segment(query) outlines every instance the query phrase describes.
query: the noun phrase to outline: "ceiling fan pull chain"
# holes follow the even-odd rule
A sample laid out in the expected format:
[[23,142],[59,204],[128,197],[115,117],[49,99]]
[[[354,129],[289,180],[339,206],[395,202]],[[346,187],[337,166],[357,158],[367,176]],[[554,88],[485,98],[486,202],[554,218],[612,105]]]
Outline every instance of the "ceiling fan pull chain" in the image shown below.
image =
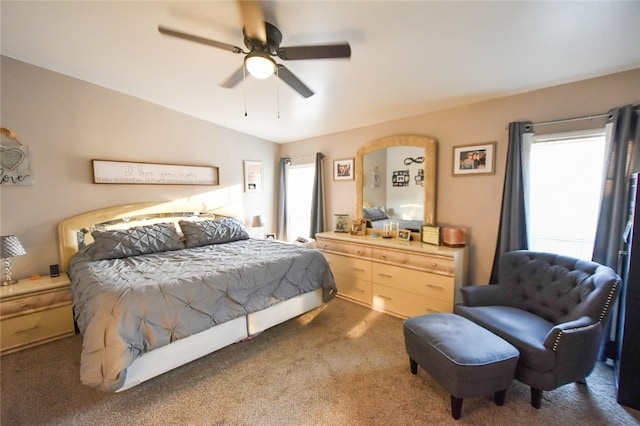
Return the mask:
[[246,69],[244,65],[242,66],[243,74],[243,89],[244,103],[245,111],[244,116],[246,117],[248,116],[247,112],[247,108],[246,89]]
[[277,98],[277,116],[278,120],[280,118],[279,101],[279,80],[280,82],[279,75],[279,68],[277,67],[275,67],[276,73],[276,88],[277,94],[276,92]]

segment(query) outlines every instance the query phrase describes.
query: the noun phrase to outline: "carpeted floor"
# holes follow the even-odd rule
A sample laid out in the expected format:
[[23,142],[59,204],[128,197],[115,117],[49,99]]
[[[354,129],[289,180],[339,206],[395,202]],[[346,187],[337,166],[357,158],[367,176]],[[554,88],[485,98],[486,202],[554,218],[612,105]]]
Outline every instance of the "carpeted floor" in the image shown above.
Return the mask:
[[415,377],[410,372],[402,335],[402,321],[336,298],[325,306],[266,331],[250,341],[233,345],[144,383],[121,394],[105,394],[79,383],[81,336],[76,336],[1,357],[1,425],[345,425],[430,425],[434,424],[493,425],[640,425],[640,412],[616,404],[611,367],[600,363],[589,378],[587,386],[572,384],[545,393],[541,410],[533,409],[529,403],[529,388],[515,381],[508,390],[505,406],[497,407],[491,397],[465,399],[460,420],[451,419],[449,395],[421,369]]

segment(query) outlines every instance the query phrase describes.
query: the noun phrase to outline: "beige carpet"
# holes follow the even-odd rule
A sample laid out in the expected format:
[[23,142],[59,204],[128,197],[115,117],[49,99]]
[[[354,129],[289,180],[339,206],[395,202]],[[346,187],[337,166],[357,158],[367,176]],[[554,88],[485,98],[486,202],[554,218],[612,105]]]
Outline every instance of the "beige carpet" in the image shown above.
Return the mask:
[[465,399],[460,421],[451,419],[449,395],[421,369],[416,377],[410,373],[403,341],[401,320],[375,312],[337,298],[319,309],[271,329],[250,341],[236,344],[119,394],[106,394],[84,386],[79,381],[80,335],[1,357],[1,425],[8,425],[417,425],[443,424],[504,425],[625,425],[640,424],[640,412],[616,404],[611,368],[601,363],[590,377],[588,386],[570,384],[551,392],[545,392],[541,410],[529,406],[529,388],[515,381],[508,390],[506,402],[502,407],[495,406],[491,397]]

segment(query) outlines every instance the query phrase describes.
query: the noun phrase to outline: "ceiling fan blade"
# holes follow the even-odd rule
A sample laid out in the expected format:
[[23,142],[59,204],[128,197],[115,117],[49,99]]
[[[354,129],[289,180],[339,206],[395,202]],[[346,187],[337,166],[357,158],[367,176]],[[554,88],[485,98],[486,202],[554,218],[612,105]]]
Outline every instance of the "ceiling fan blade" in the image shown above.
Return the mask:
[[244,30],[244,34],[251,39],[257,40],[263,43],[267,43],[267,36],[263,12],[259,1],[251,0],[238,0]]
[[277,54],[279,58],[286,60],[311,59],[345,58],[350,58],[351,54],[351,49],[349,43],[344,43],[340,44],[315,46],[302,46],[282,47],[277,50]]
[[221,84],[221,87],[228,88],[232,88],[234,87],[241,82],[244,76],[244,66],[242,66],[234,72],[226,81]]
[[220,42],[185,33],[167,28],[162,26],[158,26],[158,31],[162,34],[171,36],[195,42],[211,46],[229,51],[235,53],[245,53],[242,48],[225,43]]
[[311,97],[314,93],[292,73],[284,66],[278,63],[278,77],[287,84],[300,94],[305,98]]

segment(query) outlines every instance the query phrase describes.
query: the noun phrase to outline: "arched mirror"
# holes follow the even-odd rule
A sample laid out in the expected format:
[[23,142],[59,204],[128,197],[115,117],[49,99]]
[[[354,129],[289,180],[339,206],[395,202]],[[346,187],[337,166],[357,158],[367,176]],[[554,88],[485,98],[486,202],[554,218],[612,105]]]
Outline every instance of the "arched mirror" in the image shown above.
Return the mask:
[[355,160],[356,180],[356,216],[370,221],[372,228],[381,229],[385,221],[398,220],[400,229],[407,229],[419,233],[422,225],[435,225],[437,141],[433,138],[416,135],[400,135],[382,138],[368,143],[357,151]]

